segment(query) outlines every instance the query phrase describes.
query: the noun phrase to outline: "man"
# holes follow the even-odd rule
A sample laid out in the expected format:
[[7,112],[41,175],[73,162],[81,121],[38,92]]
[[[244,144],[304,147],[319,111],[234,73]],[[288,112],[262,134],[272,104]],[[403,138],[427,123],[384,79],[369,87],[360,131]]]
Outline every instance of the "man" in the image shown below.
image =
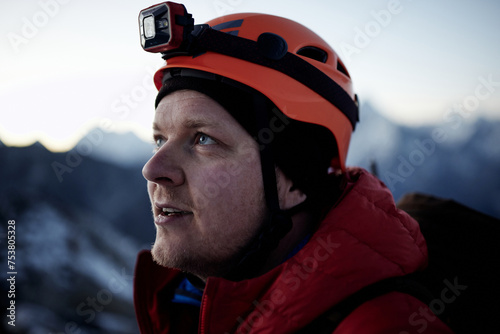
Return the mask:
[[[183,43],[168,42],[162,51],[167,64],[155,74],[155,83],[159,89],[153,126],[156,147],[154,155],[144,167],[157,232],[152,251],[140,253],[137,265],[134,298],[141,333],[290,333],[294,332],[377,333],[451,333],[424,303],[407,294],[392,292],[373,298],[345,315],[345,319],[336,323],[327,319],[334,307],[360,289],[387,278],[401,276],[423,269],[427,262],[426,244],[415,221],[395,207],[391,194],[380,181],[363,170],[345,168],[350,135],[358,119],[357,100],[347,71],[335,52],[316,34],[295,22],[279,17],[257,14],[237,14],[208,21],[208,26],[192,27],[180,34]],[[150,9],[141,15],[143,46],[157,35],[145,27],[152,16],[157,22],[155,28],[171,25],[174,20],[182,27],[189,26],[190,15],[177,5],[172,3]],[[166,7],[178,17],[163,25],[159,12]]]

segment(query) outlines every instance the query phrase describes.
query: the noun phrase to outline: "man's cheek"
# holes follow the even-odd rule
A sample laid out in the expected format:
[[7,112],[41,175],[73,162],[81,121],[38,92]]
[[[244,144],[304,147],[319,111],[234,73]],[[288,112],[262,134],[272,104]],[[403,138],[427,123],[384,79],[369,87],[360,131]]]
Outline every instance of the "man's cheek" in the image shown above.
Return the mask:
[[232,185],[234,178],[230,165],[226,165],[222,166],[215,166],[212,168],[205,168],[203,173],[196,173],[193,178],[190,179],[190,190],[191,196],[196,203],[198,208],[204,208],[212,202],[216,200],[221,196],[223,196]]
[[190,190],[192,201],[193,199],[194,209],[198,212],[209,209],[213,204],[214,199],[220,194],[220,190],[214,182],[210,181],[208,177],[207,177],[204,182],[198,182],[197,185],[191,185]]

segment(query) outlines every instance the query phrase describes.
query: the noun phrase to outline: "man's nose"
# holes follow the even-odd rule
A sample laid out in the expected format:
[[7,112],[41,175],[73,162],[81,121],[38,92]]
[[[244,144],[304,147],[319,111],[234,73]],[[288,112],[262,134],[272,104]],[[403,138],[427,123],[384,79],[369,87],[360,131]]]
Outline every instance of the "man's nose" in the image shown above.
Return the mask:
[[157,150],[154,154],[144,166],[142,172],[145,179],[151,182],[167,186],[177,186],[183,184],[185,180],[183,169],[181,167],[181,159],[174,149],[167,143]]

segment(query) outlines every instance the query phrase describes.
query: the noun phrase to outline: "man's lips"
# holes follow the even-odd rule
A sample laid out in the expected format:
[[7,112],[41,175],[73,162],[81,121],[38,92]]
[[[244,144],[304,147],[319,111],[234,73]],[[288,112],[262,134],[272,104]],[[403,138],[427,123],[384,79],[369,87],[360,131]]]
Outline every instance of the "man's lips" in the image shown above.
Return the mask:
[[154,211],[155,217],[155,223],[161,225],[171,222],[178,218],[182,218],[189,215],[194,214],[190,211],[184,210],[171,205],[165,204],[155,204]]

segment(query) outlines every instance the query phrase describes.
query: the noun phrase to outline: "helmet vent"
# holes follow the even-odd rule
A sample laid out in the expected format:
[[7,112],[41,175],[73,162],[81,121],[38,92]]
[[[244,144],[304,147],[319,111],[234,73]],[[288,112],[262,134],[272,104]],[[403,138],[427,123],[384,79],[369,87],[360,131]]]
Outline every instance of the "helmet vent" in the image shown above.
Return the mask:
[[337,61],[337,70],[339,71],[345,75],[350,78],[350,76],[345,67],[340,61]]
[[328,56],[327,52],[317,47],[311,46],[307,46],[298,50],[297,53],[299,55],[313,59],[323,63],[326,63]]

